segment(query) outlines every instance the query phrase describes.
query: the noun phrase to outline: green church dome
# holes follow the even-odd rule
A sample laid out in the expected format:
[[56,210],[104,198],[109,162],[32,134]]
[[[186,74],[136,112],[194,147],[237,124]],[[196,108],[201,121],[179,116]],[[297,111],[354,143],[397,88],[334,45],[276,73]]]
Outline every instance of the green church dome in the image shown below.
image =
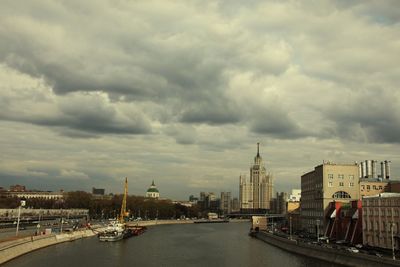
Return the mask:
[[149,192],[159,192],[157,188],[150,188],[146,191]]

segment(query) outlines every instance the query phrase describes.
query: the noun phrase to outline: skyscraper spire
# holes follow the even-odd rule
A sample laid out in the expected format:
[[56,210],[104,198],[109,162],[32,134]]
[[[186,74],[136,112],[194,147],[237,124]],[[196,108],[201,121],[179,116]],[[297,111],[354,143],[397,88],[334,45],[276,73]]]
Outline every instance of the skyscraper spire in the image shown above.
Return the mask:
[[257,146],[257,157],[260,157],[259,150],[259,144],[260,144],[258,141]]

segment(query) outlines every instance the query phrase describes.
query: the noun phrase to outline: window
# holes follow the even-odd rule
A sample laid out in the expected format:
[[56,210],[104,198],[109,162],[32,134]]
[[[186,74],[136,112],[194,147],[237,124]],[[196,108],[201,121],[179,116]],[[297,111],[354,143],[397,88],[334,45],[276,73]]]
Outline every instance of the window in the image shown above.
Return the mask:
[[343,174],[339,174],[338,177],[340,179],[344,179],[344,175]]
[[376,185],[373,185],[373,189],[376,190],[377,189]]
[[382,188],[382,186],[379,186],[380,191]]
[[354,182],[350,182],[349,185],[349,187],[353,187],[354,186]]
[[341,191],[339,191],[335,193],[332,195],[332,198],[351,198],[351,197],[347,192]]
[[328,187],[333,187],[333,182],[328,182]]
[[361,185],[361,189],[364,190],[365,188],[365,186],[363,185]]
[[349,175],[349,179],[352,180],[354,180],[354,175]]
[[365,186],[367,187],[367,190],[370,190],[370,185]]
[[328,179],[333,179],[333,174],[328,174]]
[[339,186],[344,186],[344,182],[339,182]]

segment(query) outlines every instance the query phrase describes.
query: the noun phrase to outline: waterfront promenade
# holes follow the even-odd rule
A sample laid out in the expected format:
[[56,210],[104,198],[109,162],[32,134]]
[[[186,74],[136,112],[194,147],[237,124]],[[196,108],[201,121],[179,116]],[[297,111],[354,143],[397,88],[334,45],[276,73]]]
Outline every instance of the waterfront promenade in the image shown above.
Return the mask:
[[400,266],[400,261],[395,261],[391,259],[383,258],[379,258],[375,256],[368,255],[348,252],[343,250],[323,247],[310,243],[310,244],[303,242],[298,242],[298,240],[293,240],[265,232],[261,231],[253,234],[258,239],[291,253],[310,257],[344,266],[385,267],[394,266]]

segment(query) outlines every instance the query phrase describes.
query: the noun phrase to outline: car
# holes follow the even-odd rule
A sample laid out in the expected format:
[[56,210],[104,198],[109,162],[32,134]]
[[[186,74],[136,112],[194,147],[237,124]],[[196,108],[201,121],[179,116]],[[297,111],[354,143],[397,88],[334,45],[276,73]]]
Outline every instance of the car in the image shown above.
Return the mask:
[[346,250],[353,253],[359,253],[359,250],[358,249],[354,247],[351,247]]
[[361,244],[356,244],[355,247],[359,249],[363,248],[363,245]]
[[372,250],[368,251],[369,256],[370,255],[374,255],[378,257],[382,257],[383,255],[377,251],[373,250]]

